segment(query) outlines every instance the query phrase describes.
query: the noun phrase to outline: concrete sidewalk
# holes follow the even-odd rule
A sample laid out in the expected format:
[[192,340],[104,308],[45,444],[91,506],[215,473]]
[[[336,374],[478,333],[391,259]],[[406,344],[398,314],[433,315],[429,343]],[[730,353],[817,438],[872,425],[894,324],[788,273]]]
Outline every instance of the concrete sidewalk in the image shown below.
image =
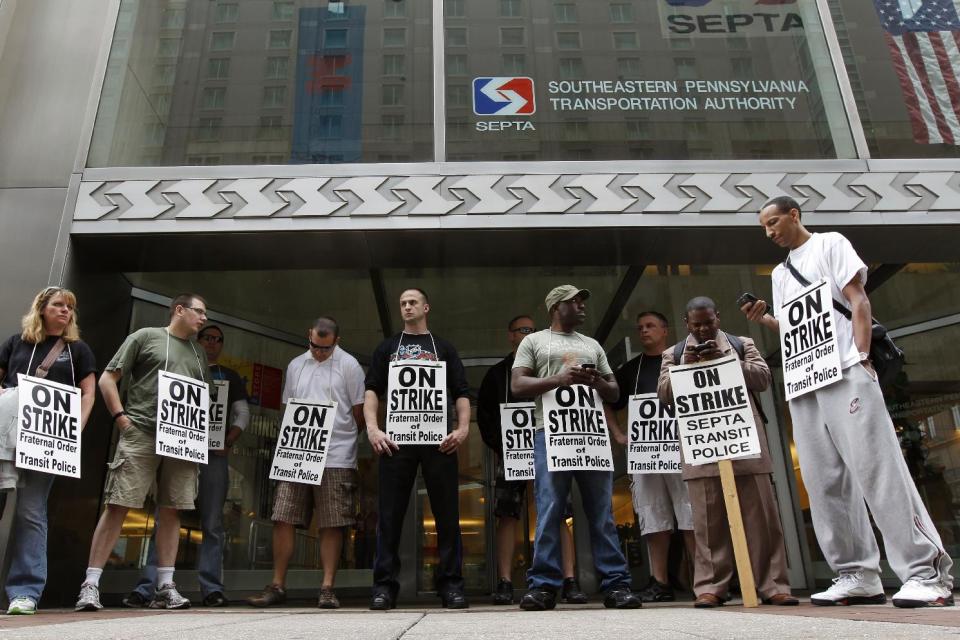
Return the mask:
[[901,610],[887,606],[822,608],[803,603],[799,608],[762,607],[749,610],[730,605],[714,610],[694,610],[689,603],[650,605],[639,611],[613,611],[596,604],[583,607],[562,606],[553,612],[524,612],[515,607],[476,606],[463,612],[431,608],[402,608],[387,612],[372,612],[360,607],[345,607],[337,611],[321,611],[310,607],[258,610],[243,606],[220,609],[197,608],[186,611],[161,611],[110,609],[94,614],[50,609],[34,616],[0,616],[0,640],[105,640],[109,639],[178,640],[293,640],[313,638],[328,640],[428,640],[469,638],[479,640],[501,640],[578,639],[665,640],[698,638],[776,640],[823,638],[943,639],[960,637],[960,608]]

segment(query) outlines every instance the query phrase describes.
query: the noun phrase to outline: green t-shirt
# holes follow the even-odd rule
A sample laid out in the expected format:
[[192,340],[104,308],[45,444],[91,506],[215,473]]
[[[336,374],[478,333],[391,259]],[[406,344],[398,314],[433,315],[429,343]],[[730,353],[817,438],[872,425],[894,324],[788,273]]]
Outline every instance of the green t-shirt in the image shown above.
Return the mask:
[[[576,332],[564,333],[546,329],[526,336],[518,347],[513,367],[515,369],[521,367],[531,369],[537,378],[545,378],[558,374],[565,365],[573,366],[591,363],[596,365],[598,373],[605,376],[613,373],[610,367],[605,353],[597,341]],[[536,399],[536,421],[538,429],[543,427],[542,399],[539,395]]]
[[129,335],[106,367],[106,371],[121,371],[121,396],[125,412],[135,426],[147,433],[152,434],[156,431],[158,376],[160,370],[200,379],[210,384],[211,380],[205,351],[190,340],[184,340],[168,334],[166,328],[143,328]]

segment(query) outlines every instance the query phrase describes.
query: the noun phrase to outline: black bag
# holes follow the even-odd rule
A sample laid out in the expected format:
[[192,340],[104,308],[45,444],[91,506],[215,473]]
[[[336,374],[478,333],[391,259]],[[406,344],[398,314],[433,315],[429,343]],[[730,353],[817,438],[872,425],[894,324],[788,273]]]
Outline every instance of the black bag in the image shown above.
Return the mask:
[[[885,386],[893,382],[902,369],[905,359],[904,352],[895,344],[884,326],[872,317],[871,342],[869,352],[871,362],[877,373],[879,384]],[[804,286],[810,286],[810,282],[800,274],[787,258],[784,263],[794,278]],[[833,305],[837,312],[852,321],[852,312],[834,298]]]

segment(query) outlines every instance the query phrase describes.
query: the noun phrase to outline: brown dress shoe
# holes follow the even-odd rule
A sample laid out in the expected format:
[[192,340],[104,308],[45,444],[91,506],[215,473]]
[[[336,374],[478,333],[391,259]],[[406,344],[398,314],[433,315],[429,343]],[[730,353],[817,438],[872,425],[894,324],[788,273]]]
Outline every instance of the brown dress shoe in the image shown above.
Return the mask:
[[262,608],[284,603],[286,599],[286,593],[284,588],[278,585],[270,584],[265,587],[263,592],[257,596],[253,596],[247,599],[247,603],[252,606]]
[[795,597],[788,593],[779,593],[762,600],[762,603],[766,605],[783,606],[795,606],[799,605],[799,600]]
[[715,608],[723,605],[724,601],[721,597],[711,593],[704,593],[696,597],[694,604],[694,608]]

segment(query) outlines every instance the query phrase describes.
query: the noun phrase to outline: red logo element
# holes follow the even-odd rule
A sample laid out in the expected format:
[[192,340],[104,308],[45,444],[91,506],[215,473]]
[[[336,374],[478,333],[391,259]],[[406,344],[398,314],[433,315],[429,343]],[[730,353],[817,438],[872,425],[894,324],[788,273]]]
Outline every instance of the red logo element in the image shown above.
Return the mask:
[[351,56],[347,54],[325,55],[321,53],[310,57],[308,61],[310,79],[306,87],[308,94],[314,94],[319,93],[323,90],[344,90],[351,86],[352,78],[346,74],[346,69],[352,62]]

